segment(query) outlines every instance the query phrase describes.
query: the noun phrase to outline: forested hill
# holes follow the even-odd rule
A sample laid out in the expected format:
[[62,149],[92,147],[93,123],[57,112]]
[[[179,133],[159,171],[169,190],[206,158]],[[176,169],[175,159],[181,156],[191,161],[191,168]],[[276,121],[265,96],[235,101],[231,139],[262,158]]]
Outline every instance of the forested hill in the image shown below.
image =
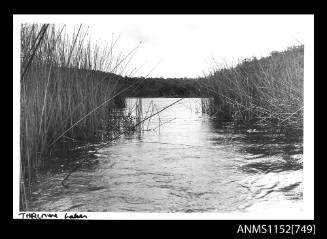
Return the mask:
[[[134,97],[203,97],[203,90],[201,95],[200,92],[200,84],[203,80],[203,78],[155,78],[135,77],[131,77],[123,76],[113,73],[106,72],[95,70],[88,70],[73,68],[61,67],[61,71],[67,73],[75,71],[80,75],[84,75],[90,78],[101,78],[110,82],[113,86],[118,87],[118,91],[124,90],[123,93],[117,98]],[[124,89],[128,88],[128,90],[125,90]]]
[[149,78],[139,77],[141,78],[135,77],[122,77],[120,81],[123,87],[127,87],[137,82],[125,95],[129,97],[199,97],[200,93],[199,86],[196,79],[184,78]]

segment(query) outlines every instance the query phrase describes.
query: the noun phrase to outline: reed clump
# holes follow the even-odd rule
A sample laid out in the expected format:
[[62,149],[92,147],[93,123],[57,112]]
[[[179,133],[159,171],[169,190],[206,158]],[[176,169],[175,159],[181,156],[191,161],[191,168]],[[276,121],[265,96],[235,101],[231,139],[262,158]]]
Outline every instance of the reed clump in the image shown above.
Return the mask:
[[201,91],[209,96],[209,101],[204,109],[219,120],[231,120],[244,124],[256,124],[257,126],[274,127],[277,129],[303,129],[303,89],[304,55],[304,45],[290,47],[285,52],[272,52],[270,56],[259,59],[245,59],[234,67],[214,71],[200,81]]
[[32,182],[36,174],[37,170],[45,166],[50,154],[56,150],[65,148],[64,136],[76,140],[88,140],[95,137],[99,129],[104,126],[105,119],[116,105],[112,99],[121,88],[116,74],[120,74],[126,66],[125,62],[130,60],[121,54],[115,54],[114,50],[115,40],[109,47],[91,44],[91,40],[87,38],[87,32],[81,24],[71,37],[64,33],[64,26],[58,28],[54,25],[23,24],[21,28],[21,68],[20,91],[20,135],[21,171],[21,186],[22,198],[26,198],[26,191],[24,185]]

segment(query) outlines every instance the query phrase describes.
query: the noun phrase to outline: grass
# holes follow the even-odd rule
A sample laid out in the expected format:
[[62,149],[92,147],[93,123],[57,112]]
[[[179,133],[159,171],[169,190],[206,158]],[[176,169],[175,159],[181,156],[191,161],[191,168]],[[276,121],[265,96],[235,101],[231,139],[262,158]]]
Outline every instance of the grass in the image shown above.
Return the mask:
[[64,141],[64,137],[76,140],[89,140],[97,137],[98,130],[105,126],[103,122],[106,117],[114,112],[115,104],[113,99],[117,99],[121,90],[120,84],[113,73],[120,74],[125,70],[132,54],[136,49],[135,47],[129,54],[125,55],[115,53],[114,48],[116,42],[113,38],[111,45],[103,47],[98,45],[92,45],[87,36],[87,32],[81,24],[70,39],[64,30],[65,26],[58,28],[53,25],[46,24],[42,25],[32,24],[21,25],[21,58],[20,103],[21,107],[20,120],[21,186],[21,209],[26,209],[25,203],[28,192],[25,186],[33,181],[39,169],[44,168],[50,155],[57,150],[65,150],[67,145]]
[[289,47],[285,52],[272,52],[270,56],[259,59],[254,58],[244,60],[234,67],[219,70],[215,70],[203,79],[198,81],[201,87],[202,94],[208,94],[210,98],[205,104],[205,111],[213,115],[219,120],[232,120],[246,125],[255,123],[257,126],[270,127],[277,129],[290,129],[303,130],[303,82],[304,60],[304,45]]

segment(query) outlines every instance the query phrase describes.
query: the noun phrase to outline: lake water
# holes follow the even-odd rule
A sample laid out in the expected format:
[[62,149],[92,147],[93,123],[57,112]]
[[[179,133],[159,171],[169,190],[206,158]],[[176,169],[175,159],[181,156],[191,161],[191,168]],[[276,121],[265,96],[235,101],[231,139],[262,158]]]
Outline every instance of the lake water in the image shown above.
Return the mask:
[[[61,183],[67,172],[49,173],[41,176],[39,181],[32,189],[32,196],[29,201],[29,211],[130,212],[248,212],[272,210],[284,210],[301,211],[303,198],[303,159],[301,138],[290,139],[274,134],[253,129],[235,130],[231,124],[219,124],[201,111],[201,98],[186,98],[147,121],[143,125],[140,132],[128,136],[124,136],[90,156],[76,172],[72,173],[67,181],[68,188],[63,187]],[[176,98],[142,98],[142,110],[143,118],[177,100]],[[134,108],[136,99],[128,99],[127,110]]]

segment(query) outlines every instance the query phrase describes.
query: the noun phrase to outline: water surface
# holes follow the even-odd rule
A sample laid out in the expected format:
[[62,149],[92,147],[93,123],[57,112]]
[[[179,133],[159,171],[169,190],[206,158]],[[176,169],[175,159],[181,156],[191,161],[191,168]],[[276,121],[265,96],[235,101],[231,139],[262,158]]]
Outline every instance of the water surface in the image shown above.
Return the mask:
[[[139,133],[124,136],[87,159],[78,170],[71,175],[67,181],[68,188],[64,188],[61,183],[67,172],[52,173],[41,176],[40,182],[33,187],[32,196],[29,202],[29,210],[35,211],[124,212],[252,212],[258,210],[277,209],[301,211],[303,195],[302,190],[303,181],[302,142],[299,137],[288,138],[254,129],[235,130],[231,124],[219,124],[201,111],[201,98],[189,98],[183,100],[144,123]],[[173,98],[142,98],[142,114],[144,118],[177,100]],[[127,111],[131,109],[135,115],[135,99],[129,99]]]

